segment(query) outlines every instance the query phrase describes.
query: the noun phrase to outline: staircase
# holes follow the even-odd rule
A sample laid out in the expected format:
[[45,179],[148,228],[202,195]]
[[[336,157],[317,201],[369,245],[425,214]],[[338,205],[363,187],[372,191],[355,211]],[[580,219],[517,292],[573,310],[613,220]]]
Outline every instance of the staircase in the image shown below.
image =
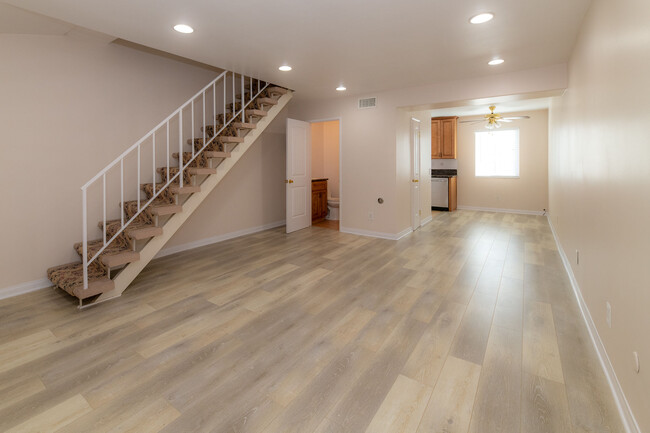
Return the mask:
[[[49,268],[47,274],[54,286],[79,299],[80,308],[120,296],[129,285],[227,174],[293,96],[291,91],[241,74],[225,71],[191,98],[89,181],[82,188],[82,241],[73,246],[81,261]],[[88,221],[98,220],[97,228],[89,227]]]

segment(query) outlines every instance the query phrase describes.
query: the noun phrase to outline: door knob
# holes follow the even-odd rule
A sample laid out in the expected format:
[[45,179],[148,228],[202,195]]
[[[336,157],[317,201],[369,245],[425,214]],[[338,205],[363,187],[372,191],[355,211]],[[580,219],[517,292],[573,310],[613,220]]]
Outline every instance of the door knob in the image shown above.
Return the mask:
[[417,179],[413,179],[412,182],[417,183],[420,181]]
[[292,184],[290,183],[294,183],[294,181],[290,179],[286,180],[285,179],[285,183]]

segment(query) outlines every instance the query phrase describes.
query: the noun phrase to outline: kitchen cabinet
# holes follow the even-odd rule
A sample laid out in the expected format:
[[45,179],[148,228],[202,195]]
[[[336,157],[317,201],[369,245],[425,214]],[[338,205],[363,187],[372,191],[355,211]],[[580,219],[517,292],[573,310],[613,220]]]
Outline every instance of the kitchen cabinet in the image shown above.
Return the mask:
[[327,215],[328,210],[327,201],[327,179],[313,179],[312,182],[312,222],[317,222],[325,219]]
[[451,116],[447,117],[437,117],[431,119],[431,139],[432,159],[456,159],[457,153],[457,116]]

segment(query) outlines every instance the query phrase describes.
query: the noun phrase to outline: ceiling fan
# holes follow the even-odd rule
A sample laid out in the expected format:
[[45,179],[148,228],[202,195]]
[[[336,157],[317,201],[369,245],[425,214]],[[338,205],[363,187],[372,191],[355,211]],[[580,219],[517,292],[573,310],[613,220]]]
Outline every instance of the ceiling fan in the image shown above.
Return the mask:
[[484,120],[466,120],[458,122],[460,123],[466,123],[475,124],[487,121],[485,127],[490,130],[502,127],[501,123],[504,122],[509,123],[515,120],[529,119],[531,116],[517,116],[505,117],[493,111],[497,108],[493,105],[489,107],[491,113],[484,115]]

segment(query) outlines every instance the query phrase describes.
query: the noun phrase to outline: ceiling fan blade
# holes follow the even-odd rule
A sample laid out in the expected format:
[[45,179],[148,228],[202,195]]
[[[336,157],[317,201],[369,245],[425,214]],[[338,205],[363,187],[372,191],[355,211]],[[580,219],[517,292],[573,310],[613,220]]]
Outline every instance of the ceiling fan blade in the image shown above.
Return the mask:
[[515,120],[519,120],[528,119],[531,117],[529,116],[514,116],[512,117],[507,117],[500,119],[503,120],[508,120],[510,121]]
[[502,122],[507,122],[509,123],[513,121],[514,120],[512,120],[509,118],[502,118],[497,121]]
[[463,123],[474,124],[479,123],[483,123],[486,121],[483,119],[479,120],[467,120],[457,122],[459,123]]

